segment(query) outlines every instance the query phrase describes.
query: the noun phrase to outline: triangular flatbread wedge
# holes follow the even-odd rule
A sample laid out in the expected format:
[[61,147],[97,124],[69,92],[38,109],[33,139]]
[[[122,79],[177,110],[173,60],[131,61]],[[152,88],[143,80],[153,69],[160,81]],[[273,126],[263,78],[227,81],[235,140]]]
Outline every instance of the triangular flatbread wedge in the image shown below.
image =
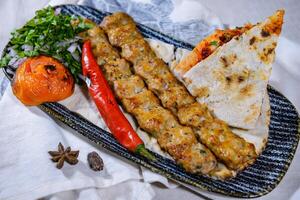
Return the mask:
[[250,129],[255,128],[256,123],[259,116],[264,95],[270,75],[273,61],[275,56],[275,48],[277,44],[278,37],[281,31],[283,20],[284,11],[280,10],[263,22],[258,24],[247,30],[243,34],[235,36],[231,40],[214,50],[214,52],[184,73],[177,67],[174,72],[180,80],[182,80],[192,95],[196,97],[199,102],[206,103],[218,118],[225,121],[231,126],[246,129]]
[[[256,124],[255,128],[250,130],[246,130],[237,128],[232,128],[233,132],[243,138],[248,142],[253,143],[255,147],[256,152],[259,156],[264,149],[266,145],[269,133],[270,115],[270,103],[268,95],[265,89],[261,111],[260,115]],[[186,55],[190,53],[190,51],[181,48],[177,48],[174,55],[174,46],[157,40],[151,39],[147,39],[147,40],[151,47],[159,57],[169,64],[170,69],[174,69],[172,67],[176,66],[176,63],[183,58],[183,54]],[[217,179],[222,179],[222,180],[234,177],[238,171],[228,169],[225,165],[220,162],[219,161],[217,167],[210,174],[211,177]],[[162,151],[158,144],[156,139],[148,136],[147,133],[142,131],[138,129],[138,133],[145,143],[146,146],[153,151],[166,157],[171,158],[166,152]]]

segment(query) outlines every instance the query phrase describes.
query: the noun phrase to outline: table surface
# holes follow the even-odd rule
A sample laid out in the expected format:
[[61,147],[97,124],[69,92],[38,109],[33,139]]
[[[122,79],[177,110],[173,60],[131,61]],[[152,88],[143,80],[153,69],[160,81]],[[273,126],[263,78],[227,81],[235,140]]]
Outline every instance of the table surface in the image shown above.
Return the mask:
[[[270,0],[266,1],[254,0],[250,1],[246,0],[229,0],[225,1],[219,0],[212,0],[208,1],[202,0],[198,0],[204,5],[210,9],[220,17],[223,23],[232,25],[239,26],[247,22],[257,22],[272,14],[275,10],[284,8],[286,12],[285,20],[286,22],[282,35],[295,42],[300,44],[300,1],[296,0],[288,0],[284,1],[278,0]],[[20,26],[33,16],[35,10],[44,7],[50,0],[41,0],[37,1],[33,0],[1,0],[0,5],[0,53],[8,40],[10,32],[16,27]],[[300,168],[300,150],[298,148],[294,159],[287,173],[279,185],[270,193],[258,199],[289,199],[300,186],[300,172],[298,171]],[[175,200],[186,199],[193,200],[202,198],[197,195],[181,187],[174,189],[168,189],[159,184],[153,184],[156,193],[155,200],[166,199],[171,199]],[[213,199],[229,199],[229,197],[202,192],[207,196]],[[20,16],[23,18],[17,17],[16,13]],[[174,0],[178,2],[182,0]]]

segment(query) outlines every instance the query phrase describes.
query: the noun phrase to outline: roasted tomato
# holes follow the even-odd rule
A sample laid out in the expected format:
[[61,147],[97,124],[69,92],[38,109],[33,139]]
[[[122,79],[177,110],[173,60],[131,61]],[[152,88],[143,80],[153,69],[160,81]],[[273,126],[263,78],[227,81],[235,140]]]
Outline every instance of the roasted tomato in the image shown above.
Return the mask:
[[15,96],[24,104],[30,106],[38,105],[47,102],[54,102],[62,100],[68,97],[73,94],[74,88],[74,80],[72,76],[68,70],[65,66],[55,59],[51,57],[40,55],[42,56],[33,57],[26,59],[18,68],[12,84],[12,89]]

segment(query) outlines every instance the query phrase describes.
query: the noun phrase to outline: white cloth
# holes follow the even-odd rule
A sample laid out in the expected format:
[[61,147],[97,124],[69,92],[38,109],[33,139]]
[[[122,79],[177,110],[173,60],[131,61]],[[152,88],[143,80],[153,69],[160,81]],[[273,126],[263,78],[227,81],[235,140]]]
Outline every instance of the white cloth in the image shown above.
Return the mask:
[[[58,192],[70,190],[94,187],[95,188],[103,188],[120,184],[125,181],[132,180],[125,184],[129,192],[121,190],[116,191],[114,195],[122,195],[122,199],[130,199],[138,197],[142,199],[151,199],[153,196],[153,191],[148,183],[143,182],[139,168],[135,165],[112,156],[100,148],[96,148],[77,135],[72,133],[70,129],[60,127],[48,116],[36,107],[26,107],[19,102],[14,96],[9,86],[1,101],[0,108],[1,112],[0,119],[0,153],[1,157],[0,168],[0,199],[34,199]],[[48,154],[48,150],[55,150],[59,141],[65,146],[72,146],[73,149],[80,149],[79,162],[76,166],[71,166],[67,164],[60,170],[56,169]],[[100,172],[95,172],[90,169],[87,163],[87,154],[92,151],[96,151],[100,154],[104,161],[104,170]],[[84,105],[80,100],[79,110]],[[90,115],[89,119],[95,119],[93,115]],[[87,112],[82,114],[87,116]]]
[[[0,199],[35,199],[47,196],[46,199],[72,199],[75,195],[76,199],[90,198],[101,199],[102,195],[106,199],[153,199],[154,193],[149,183],[155,182],[159,182],[170,188],[174,188],[178,185],[169,182],[166,178],[145,169],[140,170],[138,166],[126,162],[109,154],[101,149],[95,147],[68,128],[60,126],[49,117],[36,107],[26,107],[19,102],[12,93],[10,85],[1,99],[0,106],[1,113],[0,120],[0,131],[1,141],[0,153],[2,160],[0,164]],[[62,103],[70,109],[79,113],[97,125],[103,128],[103,122],[94,106],[87,101],[77,86],[74,94]],[[54,163],[51,162],[47,151],[57,148],[59,140],[66,146],[71,146],[75,149],[80,149],[79,162],[76,166],[70,166],[67,164],[60,170],[56,169]],[[103,159],[105,166],[104,171],[100,172],[94,172],[89,169],[87,164],[86,157],[87,153],[94,150],[98,151]],[[51,5],[66,3],[76,3],[76,0],[68,1],[56,1],[50,1]],[[215,16],[205,15],[201,16],[207,21],[211,17],[213,23],[217,23]],[[6,2],[8,7],[12,7],[15,4]],[[20,0],[20,6],[27,6],[24,2]],[[30,12],[25,16],[29,18],[34,12]],[[188,5],[184,4],[185,10]],[[24,19],[22,23],[29,19]],[[26,12],[26,9],[20,8]]]
[[[151,199],[154,195],[153,189],[148,182],[158,181],[171,187],[168,181],[160,176],[147,171],[142,171],[136,166],[114,157],[88,143],[71,130],[57,125],[53,120],[37,108],[27,108],[20,104],[12,94],[9,86],[0,102],[0,199],[33,199],[48,196],[44,199],[58,200],[73,199]],[[300,80],[298,67],[299,63],[299,45],[282,38],[277,49],[277,56],[271,79],[271,84],[281,91],[300,109]],[[14,28],[18,27],[29,19],[34,14],[34,10],[45,6],[48,0],[33,1],[13,0],[0,1],[0,26],[6,29],[1,28],[0,33],[1,38],[0,43],[1,51],[9,36],[9,32]],[[66,165],[61,171],[56,169],[49,159],[48,150],[54,149],[60,140],[66,146],[70,145],[75,149],[80,149],[79,163],[76,167]],[[297,156],[283,181],[271,194],[264,197],[264,199],[288,199],[299,185],[300,174],[295,166],[300,166],[299,150]],[[105,170],[97,173],[90,170],[86,164],[86,154],[91,151],[97,151],[104,158]],[[184,19],[180,16],[191,17],[191,13],[195,13],[198,4],[203,9],[202,5],[193,1],[194,11],[190,13],[186,1],[176,0],[177,12],[171,16],[175,19]],[[164,194],[161,190],[157,190],[161,196],[156,199],[180,199],[184,198],[188,199],[197,198],[189,193],[179,193],[183,190],[175,189]],[[229,199],[224,197],[200,191],[214,199]],[[78,1],[54,0],[51,5],[69,2],[73,3]],[[296,193],[292,199],[299,199]]]
[[274,65],[269,84],[274,87],[278,90],[282,92],[296,107],[299,112],[300,110],[300,55],[300,43],[295,43],[284,37],[280,37],[278,43],[276,50],[276,56]]

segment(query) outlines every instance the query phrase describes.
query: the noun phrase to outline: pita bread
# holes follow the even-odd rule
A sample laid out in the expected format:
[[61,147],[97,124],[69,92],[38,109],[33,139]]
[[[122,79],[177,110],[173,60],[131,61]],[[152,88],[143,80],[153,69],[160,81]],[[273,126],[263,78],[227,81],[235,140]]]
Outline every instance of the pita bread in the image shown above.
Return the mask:
[[261,109],[262,102],[270,75],[272,66],[275,56],[275,48],[277,44],[278,37],[281,31],[283,20],[284,11],[277,11],[275,14],[263,22],[256,25],[241,35],[235,37],[217,49],[209,56],[187,71],[181,78],[184,83],[191,94],[196,97],[198,102],[202,103],[206,103],[217,117],[232,126],[244,129],[252,129],[256,127],[257,122]]
[[[236,134],[243,138],[248,142],[253,143],[255,146],[256,152],[259,156],[265,148],[265,147],[267,143],[269,133],[270,115],[270,104],[269,97],[266,90],[264,97],[261,110],[261,114],[260,114],[255,128],[250,130],[245,130],[236,128],[232,128],[232,131]],[[229,178],[235,177],[237,173],[236,171],[230,170],[223,164],[222,163],[218,163],[217,167],[209,174],[213,177],[211,178],[221,179],[223,180]]]
[[[262,103],[261,113],[260,113],[256,124],[254,129],[249,130],[245,130],[237,128],[232,128],[233,132],[243,138],[248,142],[254,143],[256,151],[258,155],[263,151],[266,145],[269,133],[270,113],[270,103],[266,88],[263,92],[264,97]],[[182,58],[190,52],[189,50],[179,48],[174,52],[174,48],[172,45],[159,41],[151,39],[147,39],[151,47],[156,53],[156,54],[166,62],[169,63],[169,67],[172,69]],[[137,132],[144,141],[147,148],[159,154],[168,158],[172,159],[167,153],[161,150],[155,138],[149,137],[147,133],[139,129],[138,128]],[[219,179],[225,179],[234,177],[237,173],[236,171],[230,170],[223,164],[219,162],[216,168],[210,175],[212,178]]]
[[256,151],[257,155],[261,154],[264,149],[266,145],[269,133],[270,115],[271,115],[270,106],[270,102],[269,97],[266,90],[264,95],[263,102],[261,108],[261,112],[257,121],[256,125],[254,129],[247,130],[243,129],[233,128],[232,129],[233,132],[241,137],[243,137],[246,141],[254,144]]

